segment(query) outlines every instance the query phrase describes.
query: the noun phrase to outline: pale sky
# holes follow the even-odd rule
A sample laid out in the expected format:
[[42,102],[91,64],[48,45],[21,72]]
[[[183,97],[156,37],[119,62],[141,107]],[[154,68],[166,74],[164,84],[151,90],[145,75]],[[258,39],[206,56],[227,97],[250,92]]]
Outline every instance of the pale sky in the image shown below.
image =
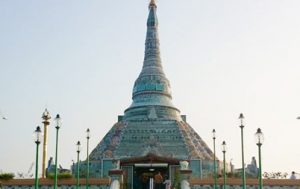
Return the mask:
[[[157,0],[162,62],[166,74],[171,83],[174,104],[187,118],[188,123],[193,127],[207,144],[212,148],[212,128],[217,130],[217,156],[222,159],[221,144],[224,139],[228,145],[227,159],[232,161],[237,168],[241,167],[241,155],[240,132],[238,116],[243,111],[245,118],[245,162],[250,163],[252,155],[257,157],[257,147],[253,136],[259,126],[265,135],[265,142],[262,147],[263,171],[300,172],[299,149],[300,120],[295,119],[300,115],[300,21],[300,0],[191,0],[187,1]],[[58,112],[64,121],[59,133],[59,163],[67,169],[76,158],[75,144],[79,140],[85,145],[85,129],[90,128],[92,136],[90,140],[90,151],[97,145],[123,112],[131,103],[132,87],[142,68],[148,9],[148,0],[92,0],[88,1],[70,0],[1,0],[0,8],[0,110],[9,120],[0,120],[0,172],[27,172],[31,163],[35,161],[35,146],[32,135],[37,125],[41,125],[41,115],[46,107],[54,118]],[[48,158],[55,154],[55,131],[54,124],[49,125]],[[82,147],[81,159],[86,159],[86,148]],[[40,146],[40,166],[42,155]]]

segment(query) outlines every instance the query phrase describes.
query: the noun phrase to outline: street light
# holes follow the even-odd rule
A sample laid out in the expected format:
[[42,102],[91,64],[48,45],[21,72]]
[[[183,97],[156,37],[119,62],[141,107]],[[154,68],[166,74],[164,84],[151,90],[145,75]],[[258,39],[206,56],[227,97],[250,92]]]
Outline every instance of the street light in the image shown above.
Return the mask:
[[223,189],[226,189],[226,161],[225,156],[226,150],[227,150],[225,141],[223,141],[222,144],[223,159]]
[[244,147],[243,132],[243,127],[244,129],[243,121],[244,117],[242,113],[241,113],[239,117],[239,118],[241,122],[240,129],[241,127],[241,141],[242,157],[242,175],[243,185],[243,189],[246,189],[246,179],[245,170],[244,155]]
[[256,143],[258,147],[259,161],[259,189],[262,189],[263,185],[262,180],[262,172],[261,157],[261,147],[264,140],[264,136],[263,133],[262,133],[260,128],[258,128],[256,134],[255,132]]
[[39,182],[38,177],[38,157],[39,149],[38,151],[39,147],[38,149],[41,139],[42,141],[42,135],[41,130],[39,126],[37,126],[36,130],[34,132],[34,136],[35,140],[34,138],[36,145],[36,163],[35,178],[35,189],[38,189]]
[[80,143],[80,141],[78,141],[76,145],[77,149],[77,178],[76,176],[77,180],[77,183],[76,188],[79,189],[79,156],[81,148]]
[[43,122],[42,122],[44,125],[44,133],[43,138],[44,136],[43,143],[43,149],[42,166],[42,178],[45,178],[46,176],[46,167],[47,151],[48,134],[48,127],[50,123],[49,121],[51,118],[50,114],[46,108],[42,116]]
[[216,160],[215,147],[216,133],[215,129],[214,128],[212,132],[213,138],[213,143],[214,157],[214,165],[213,163],[214,169],[214,189],[218,188],[217,187],[217,179],[216,164]]
[[57,187],[57,160],[58,144],[58,132],[61,125],[61,119],[59,114],[57,114],[55,120],[54,120],[56,124],[56,144],[55,159],[55,165],[54,180],[54,189],[58,188]]
[[90,132],[89,127],[86,131],[87,145],[87,159],[86,174],[86,189],[90,188],[89,187],[89,146]]

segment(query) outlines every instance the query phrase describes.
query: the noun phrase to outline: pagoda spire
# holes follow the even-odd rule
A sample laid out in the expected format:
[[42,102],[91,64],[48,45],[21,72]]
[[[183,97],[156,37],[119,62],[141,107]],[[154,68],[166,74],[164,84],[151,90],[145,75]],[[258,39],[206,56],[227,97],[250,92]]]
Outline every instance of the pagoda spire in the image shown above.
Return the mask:
[[144,58],[143,69],[141,75],[145,70],[147,73],[147,68],[157,68],[156,70],[157,74],[161,74],[164,75],[162,69],[160,53],[160,46],[158,34],[158,21],[156,13],[157,6],[156,5],[155,0],[151,0],[149,4],[149,13],[147,21],[147,31],[145,45],[145,53]]
[[[170,84],[164,73],[163,68],[161,62],[160,49],[160,45],[158,31],[158,21],[156,13],[157,7],[155,0],[151,0],[148,7],[149,8],[149,12],[147,20],[147,30],[145,44],[145,48],[143,66],[138,78],[136,79],[133,90],[132,97],[133,102],[129,108],[125,110],[125,117],[130,118],[136,117],[138,115],[140,116],[146,112],[154,111],[160,111],[158,107],[169,110],[160,110],[166,112],[167,115],[164,117],[172,117],[177,120],[180,119],[179,110],[172,104],[172,100]],[[146,115],[152,115],[151,113]]]

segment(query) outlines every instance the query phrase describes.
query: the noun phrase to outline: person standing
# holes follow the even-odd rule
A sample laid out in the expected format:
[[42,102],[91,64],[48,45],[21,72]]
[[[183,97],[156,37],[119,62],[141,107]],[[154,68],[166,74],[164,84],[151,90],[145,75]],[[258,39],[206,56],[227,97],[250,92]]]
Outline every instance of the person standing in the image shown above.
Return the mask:
[[149,179],[147,175],[143,174],[141,179],[142,183],[141,181],[142,185],[142,189],[149,189],[149,182],[148,184]]
[[171,189],[171,180],[170,180],[166,177],[165,181],[162,183],[165,184],[165,189]]
[[296,178],[295,172],[293,170],[292,173],[290,177],[290,179],[295,180]]
[[163,178],[160,172],[159,172],[155,175],[154,176],[155,189],[163,189],[162,186],[163,182]]

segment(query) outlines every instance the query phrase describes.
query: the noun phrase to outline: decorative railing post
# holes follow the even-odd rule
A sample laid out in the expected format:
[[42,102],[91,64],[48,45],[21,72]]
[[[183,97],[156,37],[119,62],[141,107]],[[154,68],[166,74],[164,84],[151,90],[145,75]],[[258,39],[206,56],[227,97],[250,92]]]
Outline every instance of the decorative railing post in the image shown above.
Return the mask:
[[192,172],[191,168],[190,170],[189,167],[189,162],[187,161],[180,161],[180,181],[181,189],[190,189],[190,184],[189,182],[190,176]]
[[109,169],[109,175],[111,179],[110,188],[111,189],[121,189],[123,184],[123,175],[124,173],[122,169],[120,169],[120,162],[121,161],[117,160],[113,162],[113,167],[110,171]]

